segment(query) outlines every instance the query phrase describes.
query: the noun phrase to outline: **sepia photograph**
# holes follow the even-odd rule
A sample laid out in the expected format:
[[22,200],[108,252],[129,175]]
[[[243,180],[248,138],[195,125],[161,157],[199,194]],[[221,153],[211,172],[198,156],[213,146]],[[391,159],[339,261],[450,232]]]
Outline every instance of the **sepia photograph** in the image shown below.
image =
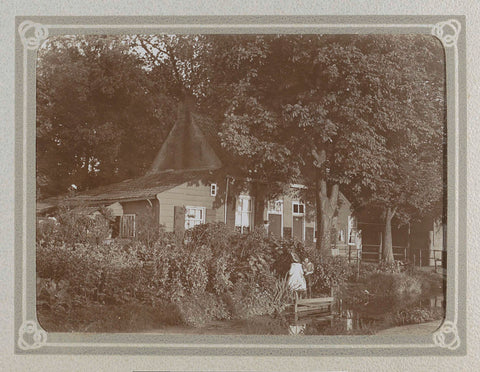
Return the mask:
[[443,42],[432,34],[400,33],[324,33],[268,34],[148,33],[51,35],[39,47],[35,62],[35,213],[36,316],[40,327],[47,333],[139,333],[170,335],[253,335],[307,338],[314,336],[430,336],[437,331],[445,319],[447,296],[447,189],[447,148],[446,57]]

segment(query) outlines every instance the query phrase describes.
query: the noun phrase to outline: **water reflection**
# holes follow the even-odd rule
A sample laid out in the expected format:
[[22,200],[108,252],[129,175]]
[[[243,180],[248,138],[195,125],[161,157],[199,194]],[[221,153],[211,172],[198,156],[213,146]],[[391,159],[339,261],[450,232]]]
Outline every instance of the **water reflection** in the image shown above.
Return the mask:
[[301,324],[290,324],[289,327],[288,332],[289,330],[289,335],[304,335],[307,324],[305,323]]
[[[399,325],[398,321],[405,321],[405,309],[413,309],[413,313],[417,312],[424,313],[431,311],[444,314],[445,304],[444,295],[436,295],[422,299],[403,299],[403,301],[368,301],[361,304],[338,300],[331,317],[319,316],[311,315],[303,316],[297,321],[290,319],[288,323],[288,333],[291,335],[331,335],[354,334],[363,335],[374,334],[376,330],[394,327]],[[413,318],[409,323],[422,323],[421,318]],[[395,314],[400,313],[400,318]]]

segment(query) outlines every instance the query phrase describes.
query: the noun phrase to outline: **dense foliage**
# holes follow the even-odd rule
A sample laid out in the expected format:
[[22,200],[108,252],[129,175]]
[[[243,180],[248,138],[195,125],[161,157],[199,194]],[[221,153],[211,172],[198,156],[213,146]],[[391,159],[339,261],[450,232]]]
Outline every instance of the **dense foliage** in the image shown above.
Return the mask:
[[57,218],[58,222],[51,220],[39,224],[37,239],[37,268],[40,308],[69,313],[79,306],[91,306],[97,304],[114,305],[125,305],[141,303],[154,307],[172,303],[183,323],[194,325],[201,325],[212,319],[248,318],[254,315],[279,314],[292,299],[286,276],[290,266],[292,252],[296,252],[302,259],[308,256],[316,265],[313,283],[314,293],[329,293],[330,287],[342,284],[347,278],[348,265],[344,259],[337,258],[320,263],[312,252],[308,252],[300,242],[291,240],[282,241],[266,236],[260,229],[248,234],[240,234],[227,228],[221,223],[200,225],[188,231],[183,241],[173,234],[159,231],[153,240],[141,234],[134,240],[115,240],[98,244],[97,236],[102,236],[109,216],[94,219],[85,215],[81,208],[73,210],[63,209]]
[[95,218],[87,215],[88,208],[81,207],[74,209],[62,208],[56,220],[48,219],[40,223],[37,230],[37,303],[40,322],[50,331],[128,331],[167,327],[181,324],[198,327],[215,320],[250,320],[254,318],[262,324],[264,319],[273,329],[265,331],[266,323],[261,328],[267,333],[284,331],[285,321],[282,312],[287,304],[292,302],[292,294],[288,288],[287,275],[291,262],[291,253],[295,252],[303,260],[306,256],[315,264],[312,282],[313,296],[330,295],[331,288],[338,288],[337,297],[356,307],[374,303],[395,305],[398,315],[389,310],[392,324],[408,323],[439,316],[428,310],[410,310],[409,304],[416,304],[418,296],[441,290],[437,278],[421,271],[411,273],[401,272],[397,265],[363,265],[360,274],[354,284],[352,269],[343,257],[324,258],[317,250],[310,248],[295,240],[278,240],[257,230],[249,234],[240,234],[227,228],[221,223],[199,225],[187,232],[184,239],[159,229],[154,236],[141,234],[134,240],[103,240],[109,219],[108,213],[97,214]]
[[156,150],[163,141],[175,120],[175,102],[167,96],[156,91],[142,62],[129,48],[125,39],[117,36],[62,36],[50,38],[39,51],[37,66],[37,198],[66,193],[69,186],[74,183],[81,190],[141,175],[150,165]]
[[[190,97],[196,109],[209,117],[209,133],[218,133],[218,140],[229,158],[234,159],[229,165],[231,174],[260,181],[263,186],[256,188],[255,203],[259,203],[282,192],[290,182],[300,182],[310,187],[303,198],[315,206],[320,237],[316,244],[328,255],[340,188],[356,206],[367,205],[383,216],[386,227],[384,258],[393,262],[391,246],[391,222],[393,218],[405,223],[431,214],[438,217],[442,212],[442,179],[445,113],[444,100],[445,71],[443,49],[436,37],[425,35],[138,35],[134,36],[52,37],[39,52],[37,75],[37,180],[39,197],[63,193],[72,182],[81,190],[143,174],[174,123],[177,102]],[[231,188],[243,186],[238,182]]]

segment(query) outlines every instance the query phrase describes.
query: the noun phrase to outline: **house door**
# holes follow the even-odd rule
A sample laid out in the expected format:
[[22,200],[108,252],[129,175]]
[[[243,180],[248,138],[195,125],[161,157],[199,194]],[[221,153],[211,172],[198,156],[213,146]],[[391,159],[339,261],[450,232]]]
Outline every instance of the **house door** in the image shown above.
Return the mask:
[[268,207],[267,211],[268,217],[268,230],[269,234],[272,234],[279,238],[283,238],[283,200],[273,200],[268,202]]
[[269,233],[274,235],[279,238],[281,238],[282,234],[282,216],[279,214],[269,214],[268,217],[268,223],[269,223],[268,227],[268,231]]
[[292,227],[293,237],[301,241],[303,241],[305,237],[304,234],[305,228],[304,230],[305,222],[305,203],[297,201],[292,202],[293,225]]
[[293,237],[301,241],[303,240],[304,222],[304,217],[302,216],[294,216],[293,219]]

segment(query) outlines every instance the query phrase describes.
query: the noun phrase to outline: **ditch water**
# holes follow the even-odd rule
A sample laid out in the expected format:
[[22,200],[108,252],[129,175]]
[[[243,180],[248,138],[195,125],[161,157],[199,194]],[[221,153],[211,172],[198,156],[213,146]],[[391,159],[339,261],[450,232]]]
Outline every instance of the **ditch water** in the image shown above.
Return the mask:
[[364,335],[373,334],[380,330],[410,324],[420,323],[434,319],[428,319],[429,316],[433,316],[437,319],[443,316],[445,307],[444,294],[438,293],[429,297],[417,298],[405,298],[395,301],[390,301],[385,299],[379,300],[368,300],[362,303],[355,303],[344,301],[340,299],[335,304],[332,318],[328,319],[324,317],[307,316],[303,317],[296,321],[290,320],[288,324],[288,334],[293,335]]
[[[444,285],[439,285],[431,288],[428,292],[414,296],[407,296],[377,297],[360,287],[353,285],[346,292],[338,294],[332,310],[332,316],[327,319],[323,316],[314,315],[302,316],[295,322],[293,314],[272,316],[264,315],[242,320],[233,320],[213,321],[203,327],[198,328],[183,326],[166,326],[157,332],[171,334],[252,335],[368,335],[404,325],[424,323],[436,320],[440,322],[444,317],[445,305],[443,290]],[[410,334],[412,327],[405,328],[405,334]],[[419,332],[426,332],[425,327],[419,327]],[[396,329],[402,333],[402,329]]]
[[[259,316],[243,320],[214,321],[200,328],[196,328],[184,326],[167,326],[162,329],[155,330],[155,332],[171,334],[249,335],[290,335],[294,336],[311,335],[365,335],[374,334],[379,331],[403,325],[398,321],[402,316],[402,309],[416,309],[421,312],[423,310],[437,312],[439,320],[444,311],[444,297],[442,293],[436,293],[423,298],[407,299],[402,299],[401,303],[392,301],[381,300],[358,303],[348,303],[339,299],[335,305],[332,318],[327,320],[323,317],[309,316],[301,317],[298,321],[293,321],[293,316],[287,317],[281,317]],[[401,313],[394,319],[393,314],[397,312]],[[407,329],[405,334],[410,334]]]

